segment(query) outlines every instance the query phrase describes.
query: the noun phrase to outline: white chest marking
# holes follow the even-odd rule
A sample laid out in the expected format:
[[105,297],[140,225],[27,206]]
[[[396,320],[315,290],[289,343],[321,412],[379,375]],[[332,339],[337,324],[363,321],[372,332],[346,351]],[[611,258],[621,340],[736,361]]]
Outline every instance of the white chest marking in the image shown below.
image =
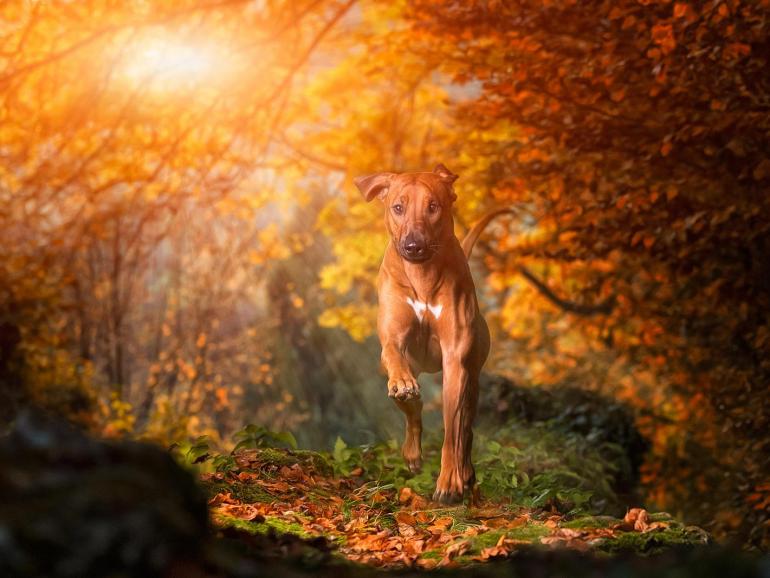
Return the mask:
[[426,310],[429,310],[435,319],[439,319],[443,308],[441,304],[432,305],[407,297],[406,301],[413,309],[419,321],[422,321],[425,315]]

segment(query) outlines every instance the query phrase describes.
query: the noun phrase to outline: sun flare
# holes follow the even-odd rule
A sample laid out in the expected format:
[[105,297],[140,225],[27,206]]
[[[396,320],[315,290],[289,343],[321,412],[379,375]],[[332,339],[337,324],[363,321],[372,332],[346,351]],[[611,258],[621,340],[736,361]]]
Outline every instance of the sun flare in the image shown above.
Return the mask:
[[136,82],[149,83],[158,88],[171,89],[178,87],[198,84],[212,77],[217,68],[217,55],[213,47],[202,44],[195,44],[167,38],[144,39],[128,49],[124,68],[126,77]]

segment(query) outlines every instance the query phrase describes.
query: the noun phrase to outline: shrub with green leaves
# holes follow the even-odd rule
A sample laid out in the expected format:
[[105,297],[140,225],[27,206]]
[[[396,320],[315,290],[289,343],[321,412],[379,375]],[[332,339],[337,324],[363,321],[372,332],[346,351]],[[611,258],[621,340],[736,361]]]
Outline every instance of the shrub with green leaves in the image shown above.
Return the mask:
[[208,436],[201,436],[191,440],[181,441],[173,444],[170,448],[172,455],[183,466],[201,471],[228,471],[235,466],[233,454],[243,449],[268,448],[280,448],[297,449],[297,443],[293,434],[289,432],[275,432],[254,424],[249,424],[233,435],[234,446],[231,452],[223,453],[212,441]]
[[297,449],[297,443],[293,434],[289,432],[276,432],[269,430],[262,426],[258,426],[253,424],[250,424],[245,427],[234,434],[233,439],[236,443],[233,452],[243,448],[250,449],[264,447],[271,447],[276,448],[287,447],[290,449]]
[[[620,512],[619,502],[612,485],[618,471],[626,466],[622,449],[608,442],[598,442],[578,433],[550,427],[548,423],[528,423],[512,419],[495,432],[495,440],[480,433],[476,435],[473,456],[477,479],[482,496],[530,508],[552,508],[567,514]],[[408,470],[400,453],[400,444],[395,440],[360,446],[348,446],[342,438],[338,438],[331,453],[319,456],[331,465],[337,476],[363,475],[371,487],[379,489],[408,487],[425,496],[432,495],[440,468],[441,438],[438,431],[425,437],[423,455],[423,470],[415,475]],[[227,471],[235,467],[234,453],[248,449],[287,449],[290,458],[297,446],[294,436],[287,432],[274,432],[251,423],[233,436],[234,448],[230,453],[220,453],[213,447],[210,439],[204,436],[189,442],[175,444],[172,450],[180,462],[201,471]]]
[[[473,459],[482,496],[510,501],[512,505],[532,507],[553,507],[564,513],[601,513],[621,510],[612,486],[615,474],[622,465],[622,455],[607,443],[596,445],[578,433],[550,430],[546,424],[527,424],[512,420],[498,431],[495,440],[480,434],[476,436]],[[379,487],[409,487],[422,495],[431,495],[440,467],[441,438],[436,435],[428,435],[424,444],[422,473],[414,475],[408,470],[400,454],[400,446],[396,440],[351,448],[339,437],[330,457],[337,475],[349,475],[359,467],[363,468],[366,477]],[[615,456],[615,460],[608,459],[609,454]]]

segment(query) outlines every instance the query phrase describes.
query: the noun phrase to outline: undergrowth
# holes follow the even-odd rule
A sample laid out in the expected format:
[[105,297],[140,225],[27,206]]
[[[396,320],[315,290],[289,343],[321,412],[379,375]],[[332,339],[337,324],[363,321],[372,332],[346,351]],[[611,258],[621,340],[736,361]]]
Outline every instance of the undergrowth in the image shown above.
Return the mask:
[[[605,442],[598,446],[579,434],[549,429],[548,423],[532,424],[512,421],[496,432],[494,439],[481,434],[475,436],[473,457],[479,489],[483,497],[506,503],[512,507],[547,508],[568,515],[618,513],[621,508],[612,486],[618,471],[625,467],[622,452]],[[435,434],[426,436],[423,446],[423,468],[421,473],[414,475],[406,467],[400,453],[400,443],[395,440],[360,446],[349,446],[339,437],[331,452],[311,452],[296,449],[296,443],[290,434],[270,432],[251,424],[234,435],[236,445],[230,453],[216,451],[207,438],[199,438],[193,442],[176,444],[173,450],[179,461],[202,472],[227,472],[236,467],[235,455],[238,450],[250,448],[285,448],[288,452],[277,452],[272,463],[290,465],[295,462],[314,461],[314,468],[327,468],[337,475],[366,478],[368,487],[382,489],[409,487],[420,495],[431,496],[440,467],[441,438]]]
[[195,469],[208,496],[214,527],[255,536],[288,535],[300,540],[321,539],[345,560],[389,567],[403,565],[429,569],[454,563],[465,564],[505,557],[524,545],[563,547],[611,554],[624,551],[655,552],[673,545],[705,543],[709,536],[686,527],[666,514],[657,519],[637,507],[626,514],[612,486],[624,467],[622,451],[610,444],[540,422],[510,421],[491,436],[477,434],[473,450],[479,491],[460,505],[449,506],[430,502],[440,468],[441,437],[429,434],[424,441],[424,468],[416,476],[406,468],[396,440],[354,447],[339,438],[330,452],[316,452],[297,449],[293,437],[250,426],[235,435],[233,451],[217,450],[206,437],[173,447],[173,452],[187,467]]
[[[550,431],[546,424],[526,425],[512,421],[493,438],[477,434],[474,444],[473,460],[480,492],[486,498],[508,501],[512,504],[528,507],[552,507],[563,513],[575,514],[583,512],[601,513],[618,509],[619,503],[611,484],[622,466],[622,456],[607,443],[598,448],[578,434]],[[430,436],[425,440],[423,454],[424,460],[422,473],[414,475],[407,469],[400,454],[399,443],[394,440],[370,445],[351,447],[338,438],[330,458],[335,471],[341,475],[349,475],[358,468],[364,468],[366,477],[382,484],[411,488],[419,494],[431,495],[440,467],[440,437]],[[617,463],[606,458],[613,454],[617,455]]]

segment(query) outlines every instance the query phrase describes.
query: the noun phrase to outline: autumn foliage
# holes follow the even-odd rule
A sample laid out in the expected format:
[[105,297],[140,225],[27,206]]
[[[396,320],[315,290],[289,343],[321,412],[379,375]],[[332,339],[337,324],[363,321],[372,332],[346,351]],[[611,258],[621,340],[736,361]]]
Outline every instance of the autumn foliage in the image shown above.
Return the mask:
[[[458,234],[491,207],[512,206],[517,214],[497,222],[481,240],[472,265],[495,344],[487,370],[536,387],[576,386],[611,396],[634,407],[638,428],[653,442],[640,479],[650,503],[708,526],[719,538],[732,536],[751,546],[768,547],[770,525],[770,260],[770,79],[767,1],[436,1],[116,2],[9,0],[0,6],[0,418],[7,420],[24,404],[44,405],[107,435],[133,435],[166,442],[203,433],[221,441],[247,422],[295,432],[303,445],[329,446],[338,433],[363,441],[396,433],[377,368],[378,351],[371,338],[376,314],[375,275],[386,241],[379,206],[362,203],[350,180],[363,172],[427,169],[441,161],[458,173],[456,215]],[[412,526],[431,544],[430,519]]]
[[[528,264],[582,303],[616,302],[611,314],[577,319],[555,339],[565,344],[553,354],[575,359],[575,369],[565,372],[562,362],[552,380],[586,373],[586,348],[566,341],[575,328],[591,348],[618,353],[611,366],[600,369],[593,382],[642,408],[655,408],[662,421],[643,417],[640,422],[655,443],[655,458],[648,460],[644,474],[661,504],[683,499],[683,482],[722,501],[732,486],[730,504],[743,512],[735,518],[723,510],[725,525],[766,526],[768,458],[768,324],[763,312],[770,302],[767,262],[770,223],[767,193],[770,171],[766,74],[768,48],[766,3],[608,2],[572,3],[437,3],[416,1],[410,8],[418,49],[428,57],[451,56],[438,65],[458,83],[475,83],[478,92],[458,105],[458,118],[477,130],[497,135],[487,146],[489,165],[476,184],[486,192],[484,204],[518,205],[538,223],[491,243],[485,261],[495,286],[510,288],[521,264]],[[544,356],[537,332],[517,328],[518,302],[531,290],[507,291],[499,299],[504,324],[528,341],[534,356]],[[705,453],[715,470],[699,464]]]

